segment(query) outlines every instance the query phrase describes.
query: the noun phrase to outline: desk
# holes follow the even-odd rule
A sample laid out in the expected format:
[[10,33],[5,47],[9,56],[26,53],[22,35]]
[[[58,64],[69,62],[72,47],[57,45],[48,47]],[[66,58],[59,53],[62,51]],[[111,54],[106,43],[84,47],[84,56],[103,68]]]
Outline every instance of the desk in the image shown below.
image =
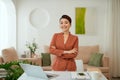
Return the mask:
[[[59,76],[49,80],[73,80],[71,76],[71,72],[67,71],[45,71],[45,73],[51,74],[55,74],[59,75]],[[99,80],[107,80],[105,76],[101,73],[100,72],[100,76],[101,76]],[[91,72],[87,72],[90,74],[91,74]]]

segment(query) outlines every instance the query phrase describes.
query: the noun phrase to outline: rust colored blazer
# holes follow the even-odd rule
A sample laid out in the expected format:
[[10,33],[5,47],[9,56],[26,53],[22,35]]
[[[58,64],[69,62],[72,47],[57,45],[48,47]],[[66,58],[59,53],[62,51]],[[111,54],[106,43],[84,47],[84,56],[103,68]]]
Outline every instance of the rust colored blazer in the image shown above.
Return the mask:
[[74,48],[76,48],[78,51],[78,37],[74,35],[73,36],[70,32],[69,35],[69,36],[65,44],[64,45],[64,40],[63,33],[55,33],[53,37],[50,45],[50,49],[49,49],[51,54],[56,55],[56,58],[52,66],[52,69],[56,71],[67,71],[65,70],[70,71],[75,71],[76,70],[76,66],[74,58],[76,57],[78,53],[74,54],[75,53],[67,54],[69,53],[64,54],[66,53],[63,54],[64,51],[66,50],[70,50]]

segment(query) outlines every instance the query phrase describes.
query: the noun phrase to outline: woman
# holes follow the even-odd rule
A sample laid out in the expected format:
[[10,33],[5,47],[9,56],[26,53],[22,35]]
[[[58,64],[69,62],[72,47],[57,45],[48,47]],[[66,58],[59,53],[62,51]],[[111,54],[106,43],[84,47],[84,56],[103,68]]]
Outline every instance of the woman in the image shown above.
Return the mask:
[[52,39],[50,46],[50,53],[56,56],[56,58],[52,66],[52,69],[56,71],[74,71],[76,70],[76,66],[74,58],[77,56],[78,52],[78,37],[74,35],[71,34],[69,30],[71,26],[71,22],[72,22],[70,17],[68,15],[64,15],[60,18],[59,23],[60,21],[60,27],[62,31],[63,32],[57,33],[55,33]]

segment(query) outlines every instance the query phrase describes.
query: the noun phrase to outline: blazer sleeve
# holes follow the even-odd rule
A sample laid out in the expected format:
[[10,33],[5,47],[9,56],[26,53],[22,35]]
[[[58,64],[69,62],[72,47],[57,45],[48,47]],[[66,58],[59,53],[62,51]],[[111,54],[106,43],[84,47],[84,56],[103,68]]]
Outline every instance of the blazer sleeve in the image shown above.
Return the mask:
[[55,43],[57,35],[58,34],[54,34],[54,35],[50,44],[50,46],[49,50],[51,54],[58,56],[62,56],[62,55],[64,51],[65,50],[56,49],[55,45],[56,47],[56,41]]
[[78,53],[78,37],[76,37],[76,38],[73,49],[75,48],[76,50],[77,48],[77,50],[76,54],[72,53],[70,54],[66,53],[62,54],[62,56],[60,57],[65,58],[75,58],[76,57]]

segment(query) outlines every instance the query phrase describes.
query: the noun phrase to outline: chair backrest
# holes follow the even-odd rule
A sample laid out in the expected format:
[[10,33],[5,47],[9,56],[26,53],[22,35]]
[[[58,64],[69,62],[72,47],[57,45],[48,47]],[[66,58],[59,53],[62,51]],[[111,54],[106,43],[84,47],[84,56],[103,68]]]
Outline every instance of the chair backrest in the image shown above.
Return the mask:
[[0,64],[3,63],[3,59],[1,55],[0,58]]
[[10,48],[3,49],[2,51],[3,61],[6,62],[14,61],[18,60],[18,56],[16,51],[14,47],[10,47]]
[[75,60],[77,68],[77,70],[75,71],[80,72],[84,72],[83,63],[83,61],[81,60]]

